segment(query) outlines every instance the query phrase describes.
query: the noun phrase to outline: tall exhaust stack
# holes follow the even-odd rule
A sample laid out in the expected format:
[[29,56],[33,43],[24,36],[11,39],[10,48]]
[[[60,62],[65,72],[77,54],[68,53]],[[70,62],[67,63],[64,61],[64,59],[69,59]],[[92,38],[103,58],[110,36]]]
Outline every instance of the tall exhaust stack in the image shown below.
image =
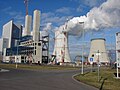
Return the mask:
[[67,32],[60,32],[59,30],[55,32],[55,43],[53,55],[56,55],[56,62],[64,63],[65,62],[71,62],[71,61],[68,48],[68,36]]
[[[106,49],[105,42],[106,40],[103,38],[97,38],[95,39],[91,39],[91,44],[90,51],[89,55],[88,60],[90,63],[90,58],[93,58],[93,62],[96,63],[98,63],[98,59],[100,63],[110,63]],[[99,55],[98,53],[99,50]]]
[[39,35],[40,23],[40,11],[39,10],[35,10],[34,12],[33,23],[33,40],[35,41],[39,41]]
[[24,35],[31,35],[31,23],[32,17],[30,15],[26,15],[25,20],[25,28]]

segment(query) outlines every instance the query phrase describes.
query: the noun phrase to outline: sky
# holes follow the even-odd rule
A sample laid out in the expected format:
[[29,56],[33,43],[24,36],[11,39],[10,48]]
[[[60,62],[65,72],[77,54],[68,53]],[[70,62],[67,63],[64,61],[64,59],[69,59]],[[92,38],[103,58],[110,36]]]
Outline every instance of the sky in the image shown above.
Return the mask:
[[[119,19],[120,13],[120,7],[119,0],[73,0],[29,0],[28,9],[28,13],[29,15],[33,15],[33,11],[36,9],[37,9],[41,11],[41,22],[42,30],[48,30],[50,34],[50,42],[54,42],[53,37],[54,39],[54,32],[55,30],[59,30],[66,25],[67,25],[68,29],[67,30],[69,33],[69,47],[71,55],[72,56],[73,54],[73,58],[76,55],[81,54],[81,48],[83,43],[81,35],[82,35],[83,29],[85,33],[84,42],[84,44],[86,53],[90,52],[89,51],[90,44],[90,40],[93,38],[105,38],[106,40],[106,45],[111,49],[110,44],[115,46],[115,33],[120,31],[120,17]],[[0,37],[2,34],[2,26],[10,20],[13,19],[15,23],[24,25],[25,19],[25,13],[26,15],[24,0],[0,0]],[[50,48],[54,47],[54,43],[51,43]],[[79,25],[79,22],[84,22],[84,25]],[[51,48],[51,52],[52,52],[52,50]]]

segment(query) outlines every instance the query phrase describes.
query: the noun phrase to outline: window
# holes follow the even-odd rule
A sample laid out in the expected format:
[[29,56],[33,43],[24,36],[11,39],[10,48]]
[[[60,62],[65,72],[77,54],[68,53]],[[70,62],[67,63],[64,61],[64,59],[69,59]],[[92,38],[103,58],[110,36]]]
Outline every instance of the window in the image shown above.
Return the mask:
[[41,43],[38,43],[38,46],[41,46]]
[[36,49],[35,51],[35,56],[36,54]]

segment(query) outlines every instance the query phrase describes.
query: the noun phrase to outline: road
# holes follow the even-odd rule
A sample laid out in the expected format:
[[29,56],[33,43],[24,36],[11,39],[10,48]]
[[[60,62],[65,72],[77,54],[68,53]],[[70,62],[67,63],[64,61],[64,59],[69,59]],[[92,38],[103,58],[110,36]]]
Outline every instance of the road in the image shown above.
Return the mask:
[[61,71],[53,70],[42,70],[38,71],[26,70],[22,70],[12,69],[8,72],[0,72],[0,90],[99,90],[95,88],[84,84],[83,83],[79,83],[72,78],[73,75],[79,72],[81,71],[75,70],[77,71],[73,70],[65,70],[63,71],[59,70]]

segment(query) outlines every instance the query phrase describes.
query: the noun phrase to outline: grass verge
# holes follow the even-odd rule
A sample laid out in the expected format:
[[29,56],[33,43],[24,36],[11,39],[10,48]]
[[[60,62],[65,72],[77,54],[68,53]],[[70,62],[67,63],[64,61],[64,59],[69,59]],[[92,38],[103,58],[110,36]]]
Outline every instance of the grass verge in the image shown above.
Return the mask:
[[[98,83],[98,73],[96,72],[88,72],[82,75],[80,74],[74,77],[76,79],[79,81],[89,85],[91,85],[95,87],[99,88],[99,90],[120,90],[120,79],[115,79],[114,76],[115,78],[114,73],[116,73],[116,70],[115,69],[105,68],[101,68],[100,71],[100,79]],[[120,70],[119,71],[120,73]]]
[[[49,65],[28,65],[24,64],[26,65],[22,64],[18,64],[18,69],[22,69],[31,70],[76,70],[80,68],[78,68],[67,66],[59,66],[55,65],[57,66]],[[0,68],[10,68],[15,69],[16,68],[15,64],[4,64],[0,63]]]

